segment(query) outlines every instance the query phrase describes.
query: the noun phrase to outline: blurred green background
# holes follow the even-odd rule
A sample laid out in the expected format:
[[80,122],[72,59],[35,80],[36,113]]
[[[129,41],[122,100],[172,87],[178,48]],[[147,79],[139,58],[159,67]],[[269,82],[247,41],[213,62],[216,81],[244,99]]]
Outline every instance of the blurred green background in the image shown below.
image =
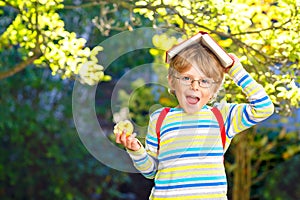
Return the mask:
[[[93,85],[98,84],[95,106],[98,121],[109,139],[113,140],[114,117],[111,108],[111,95],[116,83],[127,72],[142,64],[157,62],[167,69],[164,63],[164,53],[161,49],[167,49],[186,36],[190,36],[201,30],[208,31],[227,50],[239,56],[244,66],[265,88],[276,107],[276,113],[268,120],[238,135],[234,140],[226,155],[226,169],[228,176],[228,198],[236,200],[259,199],[293,200],[300,199],[299,169],[300,165],[300,115],[299,111],[300,93],[299,85],[300,33],[299,1],[282,0],[278,1],[267,0],[263,1],[240,0],[222,1],[217,0],[203,1],[150,0],[146,1],[56,0],[0,0],[0,161],[0,199],[70,199],[140,200],[147,199],[153,182],[145,179],[142,175],[122,172],[109,168],[90,155],[80,140],[74,122],[72,112],[72,94],[75,78],[83,84]],[[129,108],[130,119],[140,127],[146,126],[149,118],[149,112],[153,111],[153,105],[168,106],[176,106],[176,100],[168,94],[167,88],[152,84],[142,84],[146,81],[142,78],[134,80],[128,90],[120,90],[118,94],[118,103],[124,108]],[[105,71],[97,57],[102,50],[99,44],[114,35],[126,31],[130,31],[142,27],[162,27],[178,31],[184,35],[170,35],[162,33],[149,38],[155,48],[132,51],[118,58]],[[227,78],[219,98],[234,102],[242,102],[246,100],[240,90]],[[159,67],[153,67],[150,72],[156,80],[166,78]],[[144,129],[137,129],[142,139],[146,135]],[[89,71],[79,72],[85,62]]]

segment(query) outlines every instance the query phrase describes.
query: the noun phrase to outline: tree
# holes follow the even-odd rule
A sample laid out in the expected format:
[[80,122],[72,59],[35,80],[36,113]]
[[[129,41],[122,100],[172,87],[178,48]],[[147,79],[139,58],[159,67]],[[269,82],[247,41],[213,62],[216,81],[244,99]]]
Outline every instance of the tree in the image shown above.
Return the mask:
[[48,1],[42,0],[36,1],[25,0],[27,1],[17,0],[1,0],[0,5],[1,9],[0,14],[8,19],[4,25],[5,29],[0,38],[0,53],[4,55],[11,50],[18,53],[17,59],[20,61],[13,66],[7,66],[6,63],[1,63],[2,68],[0,74],[0,79],[11,76],[21,71],[31,64],[41,67],[50,67],[53,75],[59,74],[61,78],[74,78],[79,74],[78,78],[83,82],[92,85],[102,80],[109,80],[109,76],[105,76],[103,72],[103,67],[99,65],[96,56],[102,49],[98,46],[93,49],[85,47],[86,40],[82,38],[77,38],[75,33],[66,31],[64,27],[64,22],[56,11],[63,8],[62,0],[54,1],[55,0]]
[[[0,170],[0,199],[7,199],[130,199],[131,195],[126,191],[122,190],[122,185],[130,181],[127,174],[110,169],[102,165],[89,154],[80,142],[73,124],[71,105],[72,80],[61,81],[58,77],[73,79],[79,73],[82,82],[92,84],[102,80],[107,80],[108,77],[104,76],[100,65],[94,65],[98,63],[95,56],[102,49],[97,47],[92,50],[84,46],[86,39],[77,39],[75,33],[71,33],[65,30],[63,22],[56,11],[63,7],[60,1],[0,1],[1,8],[0,29],[1,36],[0,47],[1,85],[0,116],[1,153]],[[85,65],[93,65],[96,69],[100,74],[88,74],[96,77],[88,78],[78,72]],[[47,67],[51,70],[33,67]],[[74,63],[70,62],[75,59]]]
[[1,95],[0,104],[0,186],[1,190],[0,194],[0,198],[5,200],[14,199],[103,199],[113,200],[129,199],[130,195],[128,191],[122,191],[122,184],[129,184],[129,179],[127,174],[111,169],[103,165],[94,158],[89,153],[82,144],[75,129],[72,116],[72,101],[71,97],[73,86],[70,80],[61,81],[58,76],[52,77],[50,69],[36,69],[32,67],[28,67],[21,72],[16,74],[10,78],[0,81],[0,91]]

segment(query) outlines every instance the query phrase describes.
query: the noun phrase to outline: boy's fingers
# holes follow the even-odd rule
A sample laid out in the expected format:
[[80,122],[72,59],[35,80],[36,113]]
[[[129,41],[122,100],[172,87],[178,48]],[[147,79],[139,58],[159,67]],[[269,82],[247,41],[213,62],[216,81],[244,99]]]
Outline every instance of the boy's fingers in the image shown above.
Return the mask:
[[132,145],[132,142],[133,138],[129,136],[129,138],[128,136],[126,142],[127,146],[125,146],[129,149],[131,149]]
[[229,53],[229,56],[235,61],[233,62],[238,62],[239,60],[239,58],[233,53]]
[[129,138],[128,136],[127,143],[127,148],[133,150],[138,150],[140,147],[137,139],[135,138],[131,138],[133,137]]
[[139,145],[138,139],[135,138],[137,134],[135,133],[134,133],[129,136],[126,135],[126,130],[124,130],[123,133],[117,133],[116,136],[116,143],[122,144],[125,147],[132,150],[136,150],[140,148],[140,143]]
[[135,138],[137,135],[135,132],[131,134],[130,137]]
[[115,135],[116,139],[115,141],[117,141],[115,142],[120,144],[121,143],[120,138],[120,134],[118,133]]
[[120,140],[123,145],[126,146],[126,140],[127,140],[126,136],[126,132],[124,131],[120,136]]
[[136,133],[132,133],[132,134],[126,137],[126,148],[133,150],[135,150],[137,142],[137,139],[135,138],[137,134]]

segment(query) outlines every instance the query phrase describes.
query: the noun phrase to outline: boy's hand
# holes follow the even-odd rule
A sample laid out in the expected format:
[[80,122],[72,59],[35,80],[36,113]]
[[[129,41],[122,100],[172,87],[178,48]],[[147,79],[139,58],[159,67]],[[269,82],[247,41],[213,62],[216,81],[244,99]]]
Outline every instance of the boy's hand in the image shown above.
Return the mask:
[[129,120],[124,120],[126,121],[121,121],[115,125],[114,129],[114,133],[116,137],[116,143],[122,144],[124,147],[130,150],[135,151],[140,149],[141,145],[139,141],[135,138],[136,134],[137,133],[133,133],[133,130],[134,128],[132,124]]
[[239,58],[234,54],[232,53],[228,53],[228,55],[232,58],[234,62],[232,66],[230,67],[226,68],[225,69],[224,71],[226,72],[224,73],[228,73],[231,68],[233,66],[238,62],[239,62]]
[[126,148],[130,150],[135,151],[139,150],[141,147],[141,145],[138,139],[136,137],[135,139],[136,133],[131,134],[130,136],[126,136],[126,130],[124,130],[122,134],[118,133],[116,135],[116,143],[121,144]]
[[118,134],[120,134],[124,132],[125,131],[127,136],[130,136],[133,132],[134,128],[132,124],[129,120],[125,120],[118,122],[114,127],[114,132],[113,130],[114,134],[120,133]]

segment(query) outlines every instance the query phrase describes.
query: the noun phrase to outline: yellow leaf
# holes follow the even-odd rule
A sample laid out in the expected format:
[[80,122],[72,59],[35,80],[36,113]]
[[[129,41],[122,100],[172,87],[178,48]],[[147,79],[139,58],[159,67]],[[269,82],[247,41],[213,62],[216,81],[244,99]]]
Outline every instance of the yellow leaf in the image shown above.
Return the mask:
[[145,1],[139,1],[135,3],[137,6],[146,6],[147,4],[147,2]]
[[0,5],[1,7],[6,5],[7,4],[3,1],[0,1]]
[[149,51],[151,55],[155,56],[159,55],[160,51],[156,49],[150,49]]
[[286,88],[281,86],[275,88],[277,89],[275,90],[283,92],[287,92]]
[[277,97],[285,97],[285,93],[281,92],[278,94],[277,93]]
[[229,39],[223,40],[221,40],[218,42],[220,46],[226,48],[226,47],[230,47],[232,45],[232,41],[229,37]]
[[44,4],[46,4],[48,0],[39,0],[39,3]]

